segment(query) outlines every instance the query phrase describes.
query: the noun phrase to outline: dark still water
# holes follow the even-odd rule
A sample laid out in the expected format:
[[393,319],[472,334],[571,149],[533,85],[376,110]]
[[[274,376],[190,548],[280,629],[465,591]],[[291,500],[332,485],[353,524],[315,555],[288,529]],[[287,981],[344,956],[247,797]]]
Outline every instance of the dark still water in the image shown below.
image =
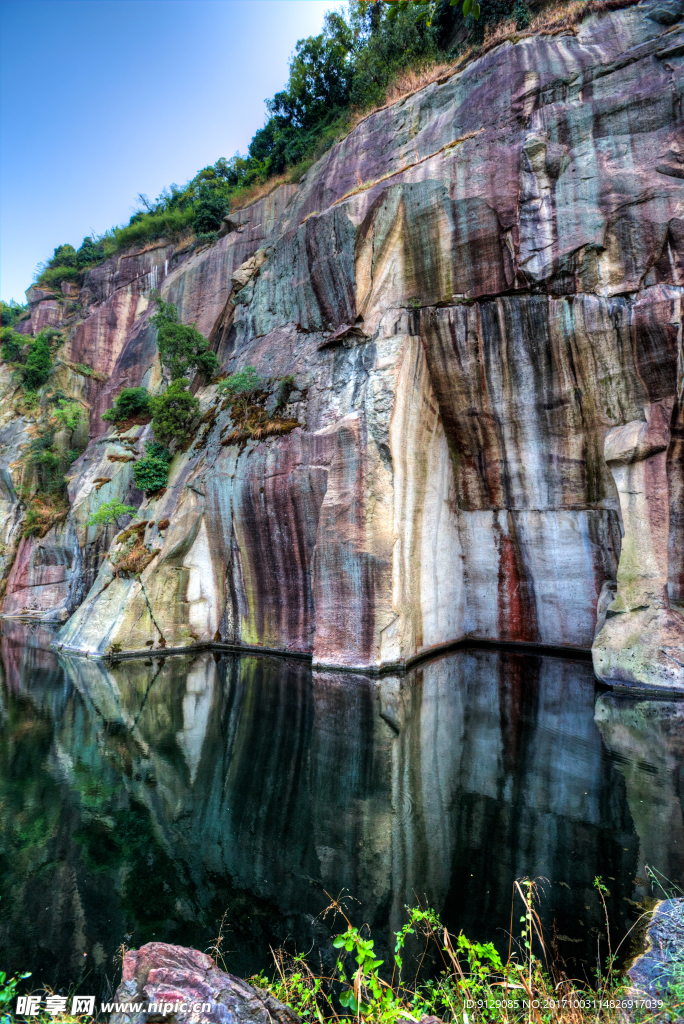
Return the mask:
[[369,922],[381,948],[404,921],[404,905],[425,900],[457,931],[507,948],[513,878],[545,875],[544,923],[555,923],[564,957],[591,960],[604,922],[591,881],[601,874],[608,885],[612,934],[622,937],[638,914],[638,904],[652,894],[644,873],[647,863],[681,885],[684,712],[681,703],[630,699],[596,691],[590,661],[481,649],[458,650],[401,675],[376,678],[313,671],[305,661],[206,653],[116,664],[58,656],[46,649],[51,637],[43,627],[4,622],[2,629],[3,679],[0,704],[0,968],[33,971],[33,981],[101,993],[118,980],[117,948],[159,939],[207,949],[225,915],[228,969],[244,976],[270,964],[269,946],[319,952],[330,960],[329,922],[318,919],[331,894],[345,889],[359,901],[351,912],[356,923]]

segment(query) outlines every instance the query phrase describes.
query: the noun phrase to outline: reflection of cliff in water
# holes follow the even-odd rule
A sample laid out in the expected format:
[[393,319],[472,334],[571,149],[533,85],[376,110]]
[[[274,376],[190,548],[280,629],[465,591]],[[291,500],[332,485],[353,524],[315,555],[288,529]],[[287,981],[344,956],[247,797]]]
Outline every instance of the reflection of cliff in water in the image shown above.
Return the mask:
[[343,888],[361,902],[352,916],[370,923],[380,943],[404,921],[404,904],[428,901],[454,929],[507,946],[512,880],[525,874],[549,878],[543,916],[557,927],[565,957],[594,956],[602,919],[591,881],[599,873],[609,884],[612,932],[622,934],[634,920],[645,856],[663,872],[681,871],[682,815],[672,769],[681,772],[682,716],[662,717],[659,703],[647,704],[649,743],[667,748],[667,770],[642,778],[645,736],[634,729],[632,704],[601,696],[594,723],[594,679],[588,661],[487,650],[456,651],[399,676],[376,678],[315,672],[302,660],[209,654],[112,663],[58,657],[36,646],[47,639],[5,623],[3,649],[5,669],[0,746],[1,879],[0,954],[4,966],[34,970],[34,979],[65,984],[94,969],[96,988],[116,977],[115,950],[122,941],[134,946],[154,938],[207,948],[226,910],[226,963],[242,975],[268,964],[268,946],[283,943],[307,951],[314,942],[328,956],[328,923],[315,918]]

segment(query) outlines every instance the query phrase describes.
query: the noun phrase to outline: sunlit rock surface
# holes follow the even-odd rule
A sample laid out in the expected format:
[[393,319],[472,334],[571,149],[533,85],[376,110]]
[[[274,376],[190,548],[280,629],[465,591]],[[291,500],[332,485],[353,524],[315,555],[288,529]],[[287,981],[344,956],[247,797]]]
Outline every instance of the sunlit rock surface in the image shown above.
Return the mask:
[[[72,470],[72,518],[82,551],[83,599],[58,638],[63,648],[98,654],[219,642],[311,654],[315,665],[372,669],[406,663],[416,655],[466,637],[589,650],[596,637],[594,667],[601,678],[616,686],[682,689],[684,524],[682,298],[683,258],[682,11],[675,3],[665,21],[654,2],[588,17],[571,32],[504,43],[456,74],[368,117],[309,170],[299,185],[286,185],[230,217],[217,244],[191,253],[167,246],[110,261],[92,272],[81,295],[89,316],[70,333],[68,362],[88,363],[106,379],[86,381],[93,442]],[[209,337],[226,372],[252,363],[265,376],[295,375],[297,387],[286,413],[303,425],[288,435],[239,446],[221,444],[230,423],[212,385],[199,390],[203,413],[215,409],[215,424],[172,463],[168,491],[151,501],[132,490],[130,464],[107,472],[101,413],[123,385],[160,386],[160,369],[148,306],[153,286]],[[115,532],[84,526],[90,509],[114,496],[133,501],[148,524],[145,542],[158,553],[136,580],[115,579],[107,552]],[[34,325],[55,321],[54,301],[33,291]],[[16,590],[4,613],[20,614],[23,597]],[[150,429],[136,429],[138,454]]]

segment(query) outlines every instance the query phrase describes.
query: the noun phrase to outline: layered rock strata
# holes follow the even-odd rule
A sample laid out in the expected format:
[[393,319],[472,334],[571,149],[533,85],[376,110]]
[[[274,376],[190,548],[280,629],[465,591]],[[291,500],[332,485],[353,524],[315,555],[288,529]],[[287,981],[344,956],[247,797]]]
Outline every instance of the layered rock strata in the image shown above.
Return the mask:
[[[568,32],[505,42],[461,71],[367,117],[301,179],[232,215],[216,245],[187,254],[167,246],[107,263],[91,274],[81,297],[90,315],[70,335],[64,360],[73,365],[87,361],[108,380],[87,382],[92,441],[70,479],[71,521],[78,545],[69,570],[82,578],[83,598],[64,573],[60,595],[41,596],[40,559],[24,552],[8,582],[4,613],[72,614],[59,639],[64,648],[96,654],[218,642],[311,654],[316,665],[379,669],[467,637],[589,650],[595,638],[595,671],[613,685],[683,689],[682,571],[683,259],[682,4],[670,0],[640,4],[590,17]],[[131,462],[111,460],[120,450],[140,454],[150,427],[104,436],[100,414],[123,385],[160,386],[161,374],[147,307],[152,286],[210,338],[226,373],[251,363],[266,377],[293,375],[297,384],[286,413],[302,425],[286,436],[224,445],[232,423],[212,384],[197,391],[210,425],[187,452],[175,456],[166,493],[145,501],[132,487]],[[123,580],[106,556],[115,535],[84,525],[99,501],[128,496],[147,525],[144,541],[156,555],[138,578]],[[35,296],[34,325],[57,322],[53,298]]]

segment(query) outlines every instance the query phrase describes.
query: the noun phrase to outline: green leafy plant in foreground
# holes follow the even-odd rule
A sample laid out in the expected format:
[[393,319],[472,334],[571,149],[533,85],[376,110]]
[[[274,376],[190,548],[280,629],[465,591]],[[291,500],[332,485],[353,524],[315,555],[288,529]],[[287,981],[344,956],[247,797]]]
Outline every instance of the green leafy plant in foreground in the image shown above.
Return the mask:
[[107,525],[114,522],[120,528],[119,520],[123,517],[136,515],[138,510],[134,507],[123,504],[119,500],[115,499],[111,501],[103,503],[95,512],[91,514],[87,521],[87,525]]
[[31,972],[26,972],[22,974],[7,978],[6,972],[0,970],[0,1024],[10,1024],[12,1019],[11,1014],[11,1010],[6,1009],[14,1002],[17,995],[17,988],[20,982],[31,976]]
[[[611,948],[606,901],[607,890],[600,876],[593,883],[604,911],[607,936],[605,971],[599,962],[593,985],[568,978],[562,961],[549,957],[537,908],[544,880],[519,880],[514,883],[513,899],[523,906],[516,935],[512,935],[508,958],[504,961],[493,944],[474,942],[462,934],[452,937],[431,908],[408,908],[408,921],[395,936],[394,969],[390,974],[376,954],[368,926],[356,927],[347,916],[341,900],[333,900],[328,910],[343,916],[348,928],[332,940],[339,954],[333,975],[321,977],[302,956],[290,956],[280,949],[274,955],[277,970],[271,982],[262,975],[250,980],[292,1007],[309,1024],[336,1024],[351,1020],[389,1024],[405,1020],[417,1024],[425,1014],[458,1024],[624,1024],[625,1016],[620,1001],[627,991],[615,968],[617,950]],[[660,1012],[636,1011],[636,1020],[670,1022],[680,1018],[684,999],[675,978]],[[410,936],[414,947],[420,943],[414,980],[406,983],[402,977],[406,958],[405,945]],[[420,976],[420,968],[430,948],[441,971],[424,981]]]

